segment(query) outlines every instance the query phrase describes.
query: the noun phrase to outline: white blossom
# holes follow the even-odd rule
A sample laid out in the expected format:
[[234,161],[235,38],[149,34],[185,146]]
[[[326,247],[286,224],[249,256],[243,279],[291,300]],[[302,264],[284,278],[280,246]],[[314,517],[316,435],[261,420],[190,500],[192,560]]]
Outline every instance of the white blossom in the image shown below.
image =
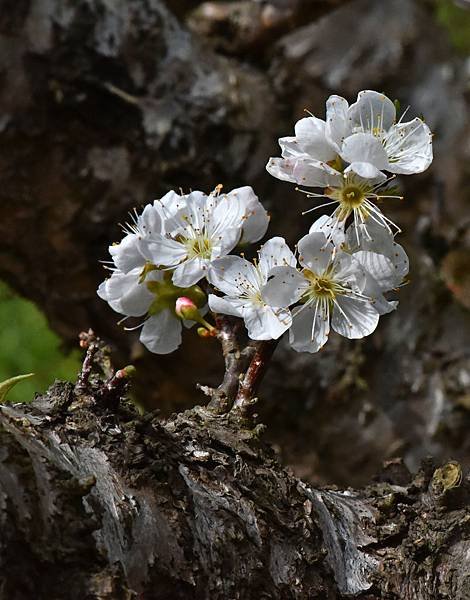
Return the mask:
[[[429,167],[433,159],[432,144],[432,135],[428,127],[419,117],[407,122],[402,122],[404,112],[397,124],[396,119],[396,109],[394,103],[383,94],[369,90],[359,92],[357,100],[348,110],[348,117],[351,134],[343,140],[340,155],[360,175],[371,176],[373,167],[377,172],[383,170],[398,174],[411,174],[423,172]],[[362,166],[356,167],[356,163],[369,165],[369,170],[366,175],[362,171]]]
[[306,234],[299,242],[298,246],[301,271],[291,267],[280,267],[272,271],[270,280],[264,291],[265,300],[277,306],[289,306],[300,301],[300,305],[292,310],[293,320],[289,333],[290,344],[297,351],[317,352],[327,341],[331,327],[342,336],[352,339],[361,338],[375,331],[379,318],[379,311],[375,305],[380,298],[368,294],[374,291],[371,286],[367,286],[367,274],[354,256],[340,249],[328,240],[323,232]]
[[[358,232],[364,225],[352,225],[346,230],[345,241],[345,248],[362,264],[364,268],[375,280],[384,293],[399,288],[402,284],[409,271],[409,259],[403,247],[395,241],[395,237],[373,221],[367,227],[367,235]],[[388,261],[387,266],[380,264],[375,257],[377,255],[386,257]]]
[[395,174],[408,174],[422,172],[432,163],[432,135],[425,123],[418,118],[404,124],[401,119],[396,123],[396,106],[385,95],[368,90],[359,93],[356,101],[351,107],[343,97],[332,96],[327,100],[325,121],[313,116],[301,119],[295,126],[295,136],[279,139],[283,158],[271,158],[267,165],[267,171],[279,179],[314,188],[322,188],[322,193],[306,192],[308,196],[325,198],[329,201],[310,210],[336,205],[333,215],[337,228],[352,215],[359,234],[367,233],[367,224],[374,221],[391,231],[390,226],[400,229],[375,205],[378,200],[401,197],[387,189],[387,185],[395,175],[387,178],[383,170]]
[[313,187],[325,187],[329,186],[328,177],[344,170],[344,163],[349,164],[351,170],[361,177],[366,179],[379,177],[382,170],[401,174],[419,173],[427,169],[432,161],[432,135],[427,125],[419,117],[407,122],[402,122],[403,117],[396,123],[396,109],[394,103],[383,94],[369,90],[359,92],[356,103],[349,106],[346,100],[338,96],[330,96],[326,104],[326,122],[314,116],[303,118],[295,124],[295,136],[279,138],[282,158],[270,158],[266,169],[277,178]]
[[164,233],[165,223],[173,216],[177,209],[179,196],[174,192],[170,191],[165,196],[151,204],[146,205],[140,215],[134,210],[131,214],[132,222],[125,225],[123,229],[126,234],[120,243],[111,245],[109,251],[112,257],[114,265],[120,270],[126,273],[135,268],[141,266],[145,263],[145,259],[140,250],[140,241],[145,239],[154,234],[159,234]]
[[283,238],[277,237],[271,239],[262,246],[258,253],[258,261],[253,264],[244,259],[237,256],[229,256],[213,261],[208,272],[208,278],[211,284],[223,292],[226,296],[220,297],[213,294],[209,295],[209,308],[215,312],[236,316],[243,318],[250,338],[257,340],[277,339],[289,328],[292,322],[291,312],[286,308],[279,307],[266,301],[264,297],[264,290],[271,272],[275,267],[286,266],[295,266],[296,260]]
[[269,221],[269,217],[250,187],[243,187],[224,194],[213,193],[208,196],[202,192],[196,191],[180,197],[177,202],[178,209],[175,214],[165,221],[162,233],[153,233],[140,241],[139,250],[146,259],[153,264],[174,269],[173,280],[175,285],[185,287],[197,283],[205,274],[212,261],[226,255],[240,242],[247,243],[259,240],[265,234]]
[[[126,317],[141,317],[145,318],[138,326],[130,329],[140,329],[140,341],[152,352],[159,354],[167,354],[177,349],[181,342],[182,320],[175,314],[175,304],[178,297],[182,295],[191,295],[201,302],[202,292],[197,289],[182,289],[173,285],[167,273],[155,269],[149,271],[139,266],[125,273],[119,270],[114,270],[111,276],[100,285],[97,291],[98,295],[110,305],[112,309]],[[192,326],[194,322],[185,322],[185,326]]]
[[418,118],[403,123],[405,112],[397,123],[395,105],[385,95],[369,90],[359,92],[356,102],[351,105],[342,97],[334,95],[327,100],[325,121],[312,115],[297,121],[294,136],[280,138],[281,157],[270,159],[266,168],[274,177],[319,191],[301,190],[309,196],[326,199],[310,211],[332,206],[330,214],[316,220],[298,244],[298,261],[282,237],[273,237],[260,248],[257,259],[252,262],[229,253],[237,246],[259,241],[266,232],[270,218],[250,186],[245,186],[222,194],[220,185],[209,195],[197,190],[184,195],[171,192],[131,215],[132,221],[124,227],[124,239],[109,247],[111,276],[98,287],[98,295],[126,319],[138,319],[139,323],[130,329],[140,329],[140,340],[150,351],[161,354],[172,352],[180,345],[183,325],[190,327],[197,321],[210,337],[218,333],[213,325],[204,319],[207,297],[196,284],[205,276],[215,289],[208,299],[211,311],[243,318],[249,338],[256,340],[279,339],[288,329],[290,345],[297,351],[316,352],[326,343],[331,329],[350,340],[365,337],[375,330],[380,316],[394,310],[398,304],[388,294],[403,285],[409,269],[408,256],[395,239],[393,228],[400,230],[377,206],[385,198],[401,198],[390,187],[390,182],[398,174],[420,173],[432,162],[432,136],[426,124]]
[[409,260],[402,246],[397,243],[393,235],[375,222],[369,223],[367,227],[362,224],[357,225],[353,224],[346,229],[336,227],[332,217],[322,216],[311,225],[309,233],[321,233],[331,240],[335,246],[352,255],[358,264],[362,267],[365,278],[365,285],[363,293],[374,298],[374,305],[380,314],[384,314],[396,308],[398,302],[385,300],[384,294],[397,289],[402,286],[409,269]]
[[382,187],[391,180],[379,172],[376,178],[365,179],[356,174],[348,167],[344,172],[329,176],[330,185],[320,194],[315,194],[311,192],[306,192],[308,197],[326,197],[328,201],[303,212],[305,214],[323,208],[331,206],[336,206],[331,215],[332,231],[343,228],[350,216],[357,227],[358,234],[367,238],[369,225],[379,225],[393,235],[392,226],[395,232],[400,232],[399,228],[393,221],[383,214],[375,202],[390,198],[404,199],[403,197],[392,193]]

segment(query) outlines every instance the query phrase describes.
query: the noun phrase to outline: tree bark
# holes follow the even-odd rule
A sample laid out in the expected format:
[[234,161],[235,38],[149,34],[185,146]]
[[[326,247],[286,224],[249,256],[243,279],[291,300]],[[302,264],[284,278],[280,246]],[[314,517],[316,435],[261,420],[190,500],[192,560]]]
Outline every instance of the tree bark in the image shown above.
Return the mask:
[[222,415],[200,406],[161,421],[155,412],[140,415],[125,397],[127,382],[121,371],[104,379],[88,368],[101,359],[93,346],[76,385],[59,382],[31,405],[0,406],[0,600],[56,599],[231,600],[271,599],[290,600],[358,598],[397,600],[463,600],[470,597],[469,561],[470,545],[470,484],[455,461],[437,468],[429,459],[413,478],[399,460],[389,463],[375,482],[361,490],[315,489],[286,471],[263,439],[261,426],[247,427],[245,418],[236,409]]

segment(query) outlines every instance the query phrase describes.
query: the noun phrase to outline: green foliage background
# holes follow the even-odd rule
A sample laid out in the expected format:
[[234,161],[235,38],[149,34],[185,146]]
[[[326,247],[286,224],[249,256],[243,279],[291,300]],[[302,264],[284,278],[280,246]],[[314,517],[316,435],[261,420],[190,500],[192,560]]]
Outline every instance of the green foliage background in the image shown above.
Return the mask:
[[470,54],[470,3],[468,8],[459,7],[451,0],[436,0],[436,15],[437,19],[448,31],[450,40],[456,49],[463,54]]
[[50,384],[56,379],[74,380],[80,364],[78,350],[67,355],[60,349],[60,340],[50,329],[44,316],[33,303],[14,295],[5,284],[0,283],[0,382],[14,376],[31,372],[36,373],[34,377],[18,384],[9,393],[6,399],[12,402],[28,401],[32,400],[35,392],[45,391]]
[[[31,400],[36,392],[44,391],[56,379],[65,379],[74,380],[80,364],[80,353],[76,351],[67,355],[62,352],[59,339],[50,329],[42,313],[30,302],[17,296],[4,284],[0,283],[0,381],[23,373],[34,372],[36,376],[19,384],[8,394],[8,400],[15,402]],[[452,0],[433,0],[437,20],[448,30],[450,41],[461,54],[466,55],[470,54],[470,10],[458,7]]]

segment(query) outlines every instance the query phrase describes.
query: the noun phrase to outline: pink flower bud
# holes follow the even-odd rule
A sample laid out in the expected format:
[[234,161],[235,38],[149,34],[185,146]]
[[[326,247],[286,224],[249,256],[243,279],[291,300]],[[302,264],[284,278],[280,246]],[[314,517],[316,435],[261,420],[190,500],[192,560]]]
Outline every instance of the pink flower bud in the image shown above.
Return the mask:
[[200,315],[198,310],[194,302],[190,298],[182,296],[176,300],[175,308],[175,312],[177,316],[183,319],[198,321],[200,319]]

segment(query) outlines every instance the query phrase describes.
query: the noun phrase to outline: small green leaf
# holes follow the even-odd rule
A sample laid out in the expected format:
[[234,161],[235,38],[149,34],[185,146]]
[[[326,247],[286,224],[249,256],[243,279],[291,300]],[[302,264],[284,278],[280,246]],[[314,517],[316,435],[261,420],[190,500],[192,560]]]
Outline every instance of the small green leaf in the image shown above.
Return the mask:
[[0,383],[0,403],[4,402],[7,395],[11,388],[12,388],[18,383],[35,375],[32,373],[28,373],[30,374],[25,374],[10,378]]

